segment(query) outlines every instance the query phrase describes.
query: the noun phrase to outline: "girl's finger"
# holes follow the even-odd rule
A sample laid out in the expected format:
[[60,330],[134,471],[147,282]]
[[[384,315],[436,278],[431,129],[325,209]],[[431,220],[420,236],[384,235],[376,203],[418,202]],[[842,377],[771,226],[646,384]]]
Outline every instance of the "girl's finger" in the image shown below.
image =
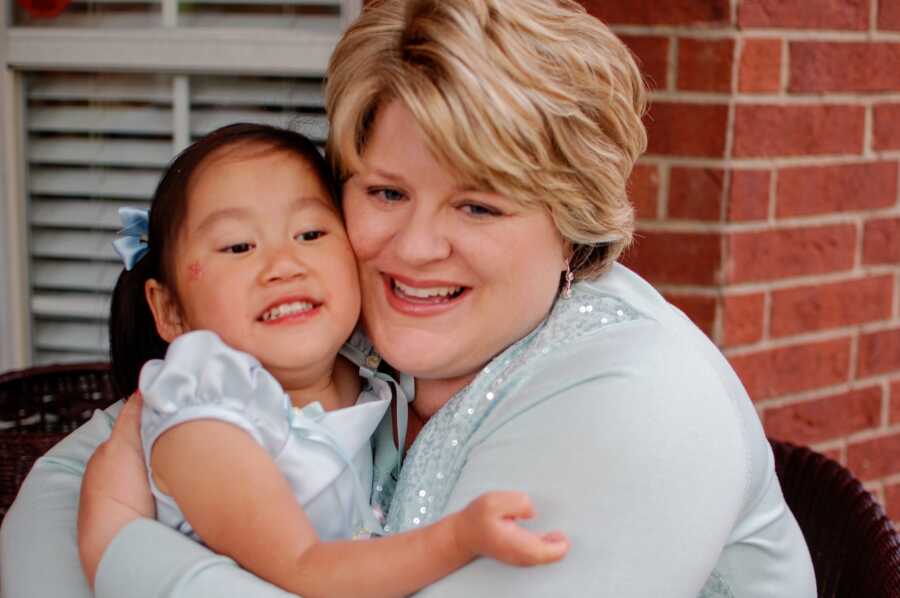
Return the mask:
[[511,491],[494,492],[495,498],[495,503],[503,518],[510,519],[532,519],[535,515],[535,511],[530,497],[526,493]]
[[561,532],[552,532],[540,535],[522,529],[523,534],[515,539],[515,545],[522,565],[535,565],[551,563],[561,560],[569,550],[570,544],[568,538]]

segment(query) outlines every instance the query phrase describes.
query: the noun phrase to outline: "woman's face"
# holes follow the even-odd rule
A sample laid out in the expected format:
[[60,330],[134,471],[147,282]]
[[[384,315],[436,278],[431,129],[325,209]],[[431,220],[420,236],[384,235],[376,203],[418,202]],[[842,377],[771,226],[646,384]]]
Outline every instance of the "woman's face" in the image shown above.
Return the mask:
[[528,333],[546,316],[555,298],[564,261],[564,242],[548,214],[542,209],[526,209],[508,197],[471,188],[431,155],[412,114],[396,100],[379,110],[363,158],[363,169],[346,181],[343,203],[348,234],[359,263],[363,298],[363,323],[380,355],[400,370],[424,380],[467,380],[495,355]]

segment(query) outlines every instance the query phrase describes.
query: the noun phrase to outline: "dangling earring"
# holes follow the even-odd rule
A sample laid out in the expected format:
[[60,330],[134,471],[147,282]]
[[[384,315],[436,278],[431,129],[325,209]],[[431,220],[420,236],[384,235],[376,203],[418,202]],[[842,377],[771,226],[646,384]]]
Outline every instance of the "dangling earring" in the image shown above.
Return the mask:
[[572,286],[574,279],[574,275],[570,268],[569,258],[565,259],[565,282],[563,290],[563,297],[567,299],[571,298],[572,294]]

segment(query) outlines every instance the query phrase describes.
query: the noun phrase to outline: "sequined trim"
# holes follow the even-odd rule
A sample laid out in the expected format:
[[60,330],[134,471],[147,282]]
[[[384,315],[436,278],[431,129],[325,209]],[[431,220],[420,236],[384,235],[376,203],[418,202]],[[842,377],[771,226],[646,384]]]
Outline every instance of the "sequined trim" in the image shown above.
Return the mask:
[[698,598],[736,598],[730,586],[719,572],[714,570],[698,596]]

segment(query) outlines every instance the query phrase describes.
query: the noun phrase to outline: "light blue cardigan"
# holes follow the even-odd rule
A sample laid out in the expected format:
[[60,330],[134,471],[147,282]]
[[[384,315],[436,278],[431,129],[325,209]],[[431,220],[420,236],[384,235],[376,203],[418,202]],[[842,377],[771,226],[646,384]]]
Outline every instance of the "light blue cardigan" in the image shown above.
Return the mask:
[[[572,299],[560,299],[543,324],[502,353],[428,422],[407,455],[391,501],[391,485],[383,479],[381,501],[390,505],[388,523],[393,532],[409,529],[458,509],[488,489],[518,489],[530,494],[536,506],[535,529],[566,531],[573,548],[562,562],[523,570],[481,558],[420,593],[424,596],[607,596],[616,598],[722,596],[765,596],[769,598],[814,598],[814,575],[800,530],[785,504],[775,475],[772,455],[751,402],[727,362],[706,337],[644,281],[619,265],[596,281],[576,285]],[[119,406],[99,414],[39,461],[4,523],[0,547],[3,598],[46,596],[90,597],[78,563],[75,530],[78,491],[84,464],[96,445],[107,436]],[[97,597],[271,597],[287,595],[156,521],[142,520],[128,525],[113,541],[99,565]]]

